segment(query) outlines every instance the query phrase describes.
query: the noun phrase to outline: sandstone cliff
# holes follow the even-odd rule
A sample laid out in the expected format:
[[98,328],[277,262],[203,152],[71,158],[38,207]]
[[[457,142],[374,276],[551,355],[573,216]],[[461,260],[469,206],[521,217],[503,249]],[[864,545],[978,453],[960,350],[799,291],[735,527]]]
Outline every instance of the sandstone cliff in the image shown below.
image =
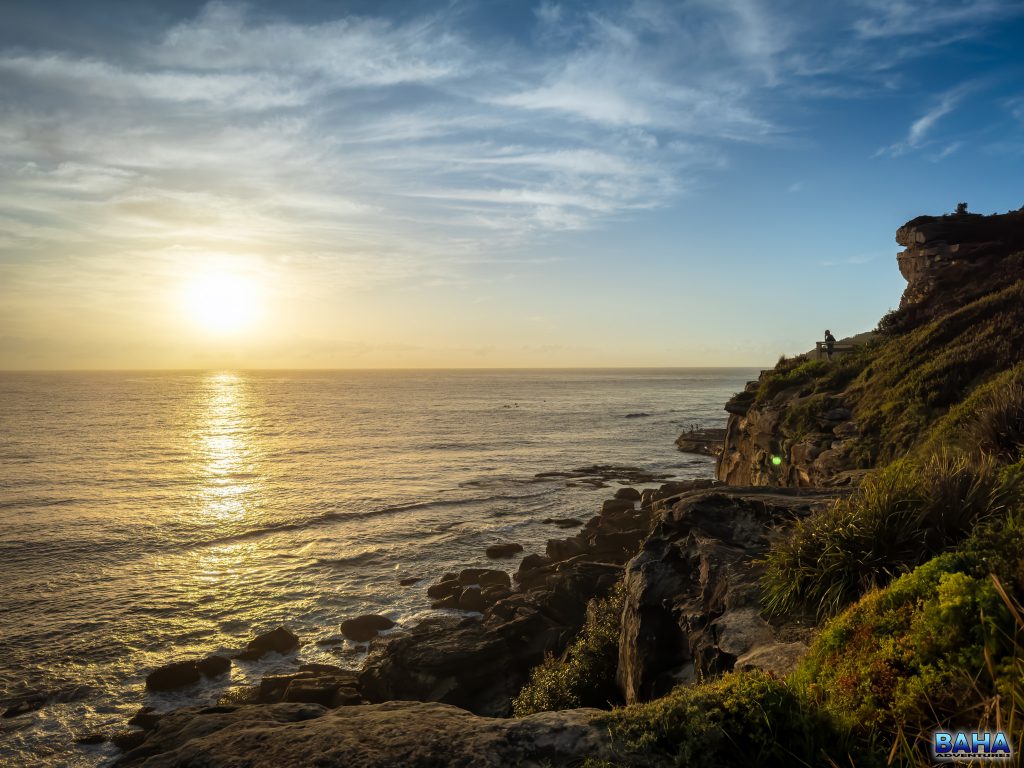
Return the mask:
[[736,485],[775,486],[822,486],[855,483],[868,469],[921,447],[956,406],[993,378],[1021,361],[1024,349],[1024,211],[992,216],[969,214],[915,218],[897,230],[896,241],[906,248],[896,256],[900,270],[908,282],[898,309],[880,322],[878,337],[829,362],[801,356],[784,360],[749,384],[726,405],[729,417],[723,451],[717,466],[717,479]]

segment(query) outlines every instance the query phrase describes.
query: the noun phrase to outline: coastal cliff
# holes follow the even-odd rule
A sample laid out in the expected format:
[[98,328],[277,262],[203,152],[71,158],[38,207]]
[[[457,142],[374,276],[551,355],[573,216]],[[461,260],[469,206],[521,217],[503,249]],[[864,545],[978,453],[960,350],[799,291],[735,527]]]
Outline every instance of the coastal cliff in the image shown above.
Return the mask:
[[[443,575],[427,589],[436,606],[465,609],[460,618],[433,618],[388,637],[376,637],[360,674],[313,664],[208,707],[165,713],[140,712],[119,766],[440,766],[654,766],[929,765],[929,736],[937,728],[1001,729],[1024,718],[1024,349],[1024,214],[921,217],[899,229],[899,267],[909,282],[899,309],[882,320],[877,336],[830,361],[786,358],[728,402],[729,422],[715,480],[662,483],[658,488],[620,488],[587,523],[573,536],[549,539],[544,553],[526,553],[515,575],[475,568]],[[279,631],[285,654],[294,652],[299,640]]]
[[906,248],[896,258],[907,284],[898,309],[881,320],[878,334],[827,361],[803,355],[782,359],[728,402],[729,421],[716,473],[718,480],[735,485],[799,487],[855,484],[871,467],[933,443],[944,419],[975,392],[1024,359],[1024,294],[1019,283],[1024,274],[1024,210],[1001,215],[962,214],[917,217],[899,228],[895,240]]

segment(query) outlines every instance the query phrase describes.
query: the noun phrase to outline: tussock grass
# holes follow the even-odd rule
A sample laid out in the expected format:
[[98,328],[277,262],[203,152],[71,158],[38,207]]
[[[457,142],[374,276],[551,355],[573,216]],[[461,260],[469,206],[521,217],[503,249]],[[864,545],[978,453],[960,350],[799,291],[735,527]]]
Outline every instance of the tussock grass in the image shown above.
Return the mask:
[[966,538],[978,522],[1006,514],[1020,498],[1020,473],[1006,473],[991,459],[972,460],[963,455],[942,451],[922,463],[908,459],[894,463],[867,479],[853,495],[797,523],[788,535],[773,545],[766,558],[767,569],[762,582],[765,606],[770,613],[779,614],[810,610],[821,616],[833,615],[873,587],[880,586]]

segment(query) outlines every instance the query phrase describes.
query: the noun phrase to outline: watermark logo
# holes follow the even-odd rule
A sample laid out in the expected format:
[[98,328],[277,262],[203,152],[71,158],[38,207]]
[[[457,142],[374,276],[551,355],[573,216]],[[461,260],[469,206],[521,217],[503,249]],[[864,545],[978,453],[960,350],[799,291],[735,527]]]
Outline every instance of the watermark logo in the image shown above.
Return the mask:
[[933,737],[933,754],[936,760],[943,761],[970,760],[1011,760],[1012,752],[1007,736],[1004,731],[986,732],[958,732],[936,731]]

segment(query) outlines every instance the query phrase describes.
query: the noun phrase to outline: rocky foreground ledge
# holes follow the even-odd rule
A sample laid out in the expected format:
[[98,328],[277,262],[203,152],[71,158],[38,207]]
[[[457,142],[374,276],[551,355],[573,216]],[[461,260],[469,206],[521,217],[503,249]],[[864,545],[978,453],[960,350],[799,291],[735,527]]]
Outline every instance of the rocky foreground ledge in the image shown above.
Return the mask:
[[[223,768],[239,766],[406,766],[577,765],[587,757],[630,764],[629,754],[616,754],[598,709],[575,709],[510,719],[511,702],[547,653],[560,654],[584,624],[588,600],[605,595],[622,579],[625,593],[618,674],[622,702],[639,702],[658,696],[676,683],[701,679],[736,668],[762,667],[783,675],[806,650],[807,627],[770,625],[761,618],[757,606],[758,562],[776,531],[836,497],[833,491],[725,487],[712,481],[673,482],[643,493],[622,491],[613,499],[573,537],[549,540],[545,554],[526,555],[515,575],[514,586],[477,614],[429,619],[407,631],[374,640],[365,668],[359,673],[310,664],[295,673],[266,678],[259,687],[237,692],[214,707],[184,709],[136,721],[143,729],[116,765]],[[480,590],[478,585],[460,583],[461,574],[446,574],[432,590]]]
[[451,705],[405,701],[330,709],[319,705],[295,703],[179,710],[166,716],[144,745],[125,756],[118,765],[143,765],[147,768],[182,768],[186,766],[268,768],[295,766],[326,768],[391,768],[402,765],[409,768],[517,766],[525,767],[578,764],[585,758],[610,759],[615,756],[606,729],[595,721],[601,711],[584,709],[543,713],[520,719],[483,718]]

